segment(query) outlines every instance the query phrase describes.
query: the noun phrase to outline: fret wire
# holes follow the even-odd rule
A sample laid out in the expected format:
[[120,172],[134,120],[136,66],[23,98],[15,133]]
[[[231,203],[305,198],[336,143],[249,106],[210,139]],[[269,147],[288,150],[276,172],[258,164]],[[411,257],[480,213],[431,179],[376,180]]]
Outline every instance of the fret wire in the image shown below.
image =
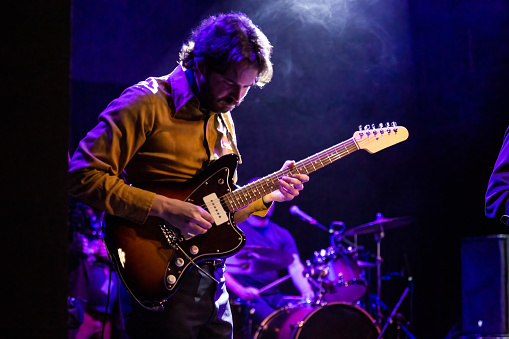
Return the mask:
[[[308,174],[312,166],[314,171],[315,169],[325,167],[322,160],[327,159],[329,164],[349,154],[358,149],[356,145],[353,140],[350,140],[334,146],[302,161],[299,165],[304,168]],[[318,167],[320,163],[321,167]]]
[[232,195],[231,194],[227,195],[229,196],[229,200],[231,205],[231,211],[234,211],[238,209],[235,203],[235,200],[234,200]]
[[275,172],[257,181],[242,187],[228,194],[225,198],[225,202],[230,210],[237,210],[253,202],[267,194],[279,188],[278,181],[284,176],[290,176],[293,174],[303,173],[308,174],[317,170],[359,149],[353,138],[348,140],[320,152],[296,163],[294,167],[288,167]]

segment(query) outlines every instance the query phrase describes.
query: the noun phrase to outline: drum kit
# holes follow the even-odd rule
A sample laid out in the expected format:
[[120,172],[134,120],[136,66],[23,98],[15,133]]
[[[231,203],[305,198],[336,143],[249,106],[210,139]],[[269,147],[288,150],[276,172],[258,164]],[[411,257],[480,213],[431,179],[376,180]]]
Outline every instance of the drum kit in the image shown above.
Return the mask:
[[[302,300],[295,297],[289,297],[284,305],[265,318],[258,328],[253,330],[254,336],[248,336],[254,339],[317,339],[326,338],[349,339],[382,339],[385,331],[407,293],[406,289],[390,316],[383,316],[380,308],[381,300],[381,265],[383,260],[381,256],[381,242],[387,230],[408,225],[412,220],[406,217],[385,219],[380,213],[375,221],[357,226],[344,232],[330,229],[330,247],[314,252],[314,257],[306,261],[304,274],[315,291],[315,300]],[[252,274],[285,268],[292,262],[293,256],[283,251],[263,247],[247,246],[241,251],[227,260],[227,272],[234,274]],[[376,297],[375,309],[370,313],[361,306],[360,299],[364,297],[368,289],[368,282],[365,276],[366,270],[376,269]],[[359,260],[358,251],[363,246],[358,246],[357,239],[358,235],[374,235],[376,243],[376,262]],[[287,275],[259,289],[261,293],[281,283],[291,276]],[[414,338],[412,334],[404,327],[406,338]],[[234,305],[247,305],[238,299]],[[314,225],[326,229],[315,221]],[[244,314],[248,317],[254,310]],[[345,237],[354,237],[353,242]],[[382,321],[386,322],[382,328]]]

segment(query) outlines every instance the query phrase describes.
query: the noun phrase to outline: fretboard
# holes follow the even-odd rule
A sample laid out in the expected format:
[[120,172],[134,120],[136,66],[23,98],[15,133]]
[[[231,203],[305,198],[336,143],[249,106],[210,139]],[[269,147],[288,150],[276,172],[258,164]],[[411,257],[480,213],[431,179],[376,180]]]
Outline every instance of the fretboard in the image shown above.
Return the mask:
[[225,206],[232,212],[239,210],[269,193],[279,189],[279,180],[284,176],[290,176],[296,174],[309,174],[330,164],[358,150],[360,150],[353,137],[349,139],[311,156],[296,163],[292,166],[282,169],[253,182],[241,187],[230,193],[223,195],[221,199]]

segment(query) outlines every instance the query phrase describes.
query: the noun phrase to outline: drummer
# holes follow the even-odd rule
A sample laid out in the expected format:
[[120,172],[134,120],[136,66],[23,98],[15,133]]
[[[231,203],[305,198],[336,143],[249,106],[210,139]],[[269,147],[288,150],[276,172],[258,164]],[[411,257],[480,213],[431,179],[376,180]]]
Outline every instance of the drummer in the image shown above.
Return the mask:
[[[269,220],[274,208],[274,203],[269,210],[265,217],[261,217],[253,215],[237,226],[245,233],[246,239],[246,246],[261,246],[278,250],[282,250],[292,255],[293,259],[286,268],[291,278],[293,283],[300,293],[303,300],[308,300],[310,301],[314,299],[314,292],[308,281],[303,274],[304,267],[300,259],[295,242],[289,231]],[[257,326],[271,313],[281,305],[283,297],[278,286],[275,286],[261,293],[259,289],[277,280],[279,276],[277,271],[270,271],[253,274],[230,274],[227,267],[225,275],[226,285],[232,299],[240,298],[241,300],[249,303],[254,312],[251,316],[252,326],[252,330],[256,330]]]

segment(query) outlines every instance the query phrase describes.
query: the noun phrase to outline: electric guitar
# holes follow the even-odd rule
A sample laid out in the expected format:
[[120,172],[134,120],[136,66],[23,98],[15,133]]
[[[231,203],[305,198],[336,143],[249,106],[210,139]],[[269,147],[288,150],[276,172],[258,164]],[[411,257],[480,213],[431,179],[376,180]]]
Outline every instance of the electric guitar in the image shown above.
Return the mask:
[[212,228],[204,234],[185,240],[178,229],[160,218],[151,217],[142,225],[115,216],[104,215],[105,241],[110,257],[115,263],[118,273],[124,285],[134,298],[145,308],[159,310],[164,308],[163,303],[168,300],[177,289],[185,273],[193,266],[202,261],[226,258],[238,252],[245,244],[244,234],[235,224],[233,220],[234,213],[267,194],[279,189],[279,180],[282,176],[300,173],[309,174],[360,149],[374,153],[407,139],[409,134],[405,127],[387,124],[387,126],[361,128],[349,139],[298,162],[294,165],[275,172],[247,185],[237,188],[233,182],[233,176],[236,170],[238,157],[233,154],[226,155],[213,162],[196,177],[183,183],[167,183],[140,187],[153,192],[201,206],[211,214],[215,221]]

